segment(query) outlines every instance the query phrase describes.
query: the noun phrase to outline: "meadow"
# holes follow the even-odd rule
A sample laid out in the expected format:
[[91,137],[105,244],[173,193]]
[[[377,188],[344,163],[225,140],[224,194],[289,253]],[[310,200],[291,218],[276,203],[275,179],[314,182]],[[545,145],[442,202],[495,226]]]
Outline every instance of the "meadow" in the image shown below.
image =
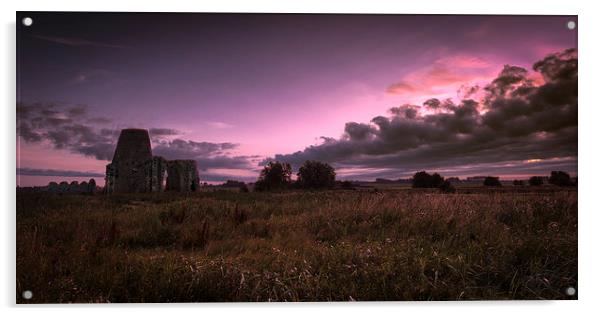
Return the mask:
[[[500,188],[459,188],[455,193],[447,194],[435,190],[398,188],[357,190],[291,191],[268,193],[220,190],[187,194],[77,195],[55,195],[40,193],[17,193],[16,290],[18,303],[120,302],[334,301],[566,299],[577,299],[565,293],[567,287],[577,287],[577,189],[525,188],[515,190]],[[20,296],[25,289],[33,292],[33,298],[27,301]]]

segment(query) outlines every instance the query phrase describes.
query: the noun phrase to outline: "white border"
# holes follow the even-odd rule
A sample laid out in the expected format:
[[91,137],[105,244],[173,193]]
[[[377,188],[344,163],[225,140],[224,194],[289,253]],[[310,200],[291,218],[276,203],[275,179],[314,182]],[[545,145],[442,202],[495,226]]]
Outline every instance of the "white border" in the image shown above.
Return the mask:
[[[593,1],[531,1],[520,0],[486,1],[457,0],[451,1],[382,1],[378,0],[362,1],[351,0],[337,1],[250,1],[238,0],[204,1],[115,0],[93,1],[60,0],[46,1],[22,0],[17,3],[9,3],[5,0],[1,3],[3,24],[1,89],[4,100],[1,117],[3,145],[0,192],[3,205],[0,231],[2,236],[0,291],[1,309],[12,314],[30,314],[38,312],[67,315],[119,313],[124,314],[132,311],[132,307],[141,308],[145,314],[161,315],[167,312],[166,308],[177,308],[177,313],[218,313],[290,315],[301,315],[339,312],[352,315],[360,315],[369,312],[392,314],[448,315],[452,314],[471,315],[504,315],[521,314],[560,315],[593,314],[597,309],[601,282],[600,271],[602,264],[601,248],[597,243],[601,239],[599,226],[602,222],[602,210],[597,196],[601,190],[600,155],[600,124],[598,120],[602,115],[600,98],[601,50],[600,32],[602,28],[601,6]],[[520,301],[508,302],[415,302],[381,303],[221,304],[177,304],[45,306],[32,307],[14,306],[15,289],[15,127],[15,15],[16,10],[23,11],[136,11],[159,12],[290,12],[351,13],[418,13],[443,14],[579,14],[579,104],[579,301],[529,302]]]

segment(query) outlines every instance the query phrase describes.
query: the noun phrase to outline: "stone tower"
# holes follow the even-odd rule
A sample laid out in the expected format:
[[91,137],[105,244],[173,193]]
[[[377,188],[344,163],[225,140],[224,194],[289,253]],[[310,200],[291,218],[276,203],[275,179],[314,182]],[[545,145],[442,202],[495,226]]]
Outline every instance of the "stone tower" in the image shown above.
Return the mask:
[[148,131],[144,129],[123,129],[120,134],[112,162],[126,163],[139,162],[152,158],[152,155],[150,137]]
[[149,163],[152,165],[152,156],[150,138],[147,130],[141,129],[123,129],[120,134],[112,162],[106,168],[106,187],[107,193],[126,193],[147,192],[152,191],[149,187],[147,176],[151,172],[147,170]]
[[187,192],[197,191],[199,188],[199,174],[195,160],[174,160],[168,161],[167,168],[167,179],[166,190],[170,191]]

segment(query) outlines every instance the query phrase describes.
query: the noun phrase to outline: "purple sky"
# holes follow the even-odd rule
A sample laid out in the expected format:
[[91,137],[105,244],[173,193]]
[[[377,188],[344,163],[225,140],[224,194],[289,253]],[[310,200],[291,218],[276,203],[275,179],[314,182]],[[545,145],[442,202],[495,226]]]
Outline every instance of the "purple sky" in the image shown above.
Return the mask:
[[[576,99],[554,106],[530,104],[547,98],[530,97],[527,103],[538,111],[510,118],[518,124],[528,120],[532,127],[517,136],[493,123],[480,126],[491,106],[485,105],[487,86],[499,77],[505,64],[526,68],[523,80],[535,88],[557,82],[532,69],[533,64],[550,54],[577,47],[577,30],[568,30],[565,24],[575,16],[315,15],[277,14],[149,14],[89,13],[17,13],[17,19],[30,15],[34,21],[32,27],[17,26],[18,88],[18,185],[45,185],[50,178],[58,180],[81,180],[95,175],[102,185],[102,174],[114,150],[115,132],[124,127],[151,128],[154,152],[170,158],[197,158],[203,181],[220,181],[231,178],[253,182],[263,161],[273,157],[298,165],[304,158],[325,160],[336,166],[341,179],[403,178],[421,169],[441,171],[444,176],[494,174],[509,178],[548,173],[559,168],[576,175],[577,121],[571,119],[546,127],[541,118],[552,108],[569,117],[576,113]],[[465,123],[479,125],[478,131],[455,131],[455,138],[436,137],[425,129],[432,128],[439,134],[451,131],[432,121],[446,111],[429,109],[422,103],[430,98],[449,100],[459,107],[464,98],[477,101],[476,119]],[[390,109],[408,104],[417,105],[417,117],[398,117]],[[359,128],[374,127],[367,137],[353,137],[345,125],[357,121]],[[499,139],[492,136],[478,144],[464,142],[468,139],[480,139],[490,132],[502,135]],[[382,117],[395,128],[387,135],[376,117]],[[449,148],[439,157],[426,154],[435,148]],[[491,160],[491,150],[514,153]],[[550,90],[533,88],[532,95]],[[448,112],[458,113],[456,108],[448,107]],[[394,163],[396,157],[405,158]]]

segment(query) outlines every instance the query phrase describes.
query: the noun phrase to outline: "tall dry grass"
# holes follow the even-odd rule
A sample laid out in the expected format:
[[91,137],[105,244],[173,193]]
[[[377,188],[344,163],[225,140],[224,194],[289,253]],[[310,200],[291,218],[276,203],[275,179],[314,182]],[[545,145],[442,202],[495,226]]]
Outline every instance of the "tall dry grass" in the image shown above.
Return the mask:
[[[565,294],[565,288],[577,285],[577,191],[544,191],[510,192],[490,190],[468,194],[442,194],[430,191],[387,190],[383,191],[337,191],[269,193],[207,192],[190,195],[160,194],[112,196],[63,196],[36,194],[17,195],[17,302],[22,303],[86,302],[161,302],[407,300],[552,299],[574,299]],[[25,301],[19,294],[30,289],[34,297]]]

